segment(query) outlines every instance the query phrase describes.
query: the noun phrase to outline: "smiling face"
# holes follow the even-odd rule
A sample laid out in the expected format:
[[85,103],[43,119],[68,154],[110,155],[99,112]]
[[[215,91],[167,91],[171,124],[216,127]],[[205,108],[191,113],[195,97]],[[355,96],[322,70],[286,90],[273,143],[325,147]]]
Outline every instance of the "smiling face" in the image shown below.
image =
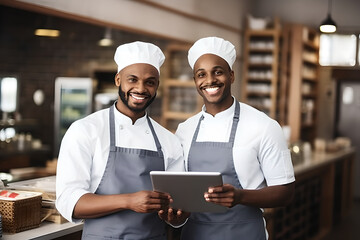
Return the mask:
[[119,90],[119,98],[116,106],[119,111],[128,116],[135,122],[137,118],[144,116],[146,109],[156,97],[156,92],[159,85],[159,74],[156,68],[151,65],[142,63],[133,64],[122,69],[115,77],[115,83]]
[[231,94],[231,85],[234,81],[234,72],[230,68],[227,62],[222,58],[212,54],[204,54],[197,60],[194,66],[194,79],[197,90],[202,97],[208,113],[215,115],[215,114],[224,110],[228,108],[232,105],[233,101]]

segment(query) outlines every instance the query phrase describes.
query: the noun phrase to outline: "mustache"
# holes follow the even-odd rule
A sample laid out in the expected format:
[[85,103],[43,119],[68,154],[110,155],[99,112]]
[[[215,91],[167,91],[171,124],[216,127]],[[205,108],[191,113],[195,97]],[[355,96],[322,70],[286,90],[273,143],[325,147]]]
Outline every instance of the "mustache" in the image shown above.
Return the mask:
[[150,98],[151,96],[151,95],[147,93],[133,92],[128,92],[127,95],[130,96],[132,94],[146,97]]
[[204,85],[199,88],[203,89],[208,88],[219,87],[223,86],[223,84],[219,84],[213,83],[215,84],[210,84]]

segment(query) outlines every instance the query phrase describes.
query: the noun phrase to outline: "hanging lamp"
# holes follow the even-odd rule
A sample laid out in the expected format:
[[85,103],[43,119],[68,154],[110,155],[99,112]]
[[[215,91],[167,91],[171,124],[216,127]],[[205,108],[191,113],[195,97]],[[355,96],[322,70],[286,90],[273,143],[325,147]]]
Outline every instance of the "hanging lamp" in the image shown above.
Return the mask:
[[328,5],[328,11],[327,18],[323,21],[322,22],[320,26],[320,31],[324,33],[333,33],[335,32],[337,27],[335,22],[331,17],[331,0],[329,0]]
[[107,27],[105,30],[104,38],[100,40],[99,39],[98,45],[101,46],[105,47],[110,46],[114,45],[113,44],[113,41],[111,32],[111,28]]
[[44,25],[43,26],[36,29],[35,28],[34,35],[42,37],[50,37],[55,38],[60,36],[60,30],[56,29],[52,27],[53,23],[52,22],[52,17],[50,16],[48,16]]

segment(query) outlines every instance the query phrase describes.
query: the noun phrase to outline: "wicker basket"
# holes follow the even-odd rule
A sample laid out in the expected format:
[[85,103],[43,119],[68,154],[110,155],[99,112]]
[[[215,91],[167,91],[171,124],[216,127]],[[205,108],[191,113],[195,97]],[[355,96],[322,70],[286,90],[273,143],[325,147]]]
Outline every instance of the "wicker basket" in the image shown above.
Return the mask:
[[[27,196],[19,199],[0,199],[0,212],[2,216],[2,226],[3,232],[14,233],[38,227],[40,226],[41,216],[41,204],[42,198],[41,193],[35,192],[26,192]],[[17,193],[23,193],[20,191],[14,191]]]

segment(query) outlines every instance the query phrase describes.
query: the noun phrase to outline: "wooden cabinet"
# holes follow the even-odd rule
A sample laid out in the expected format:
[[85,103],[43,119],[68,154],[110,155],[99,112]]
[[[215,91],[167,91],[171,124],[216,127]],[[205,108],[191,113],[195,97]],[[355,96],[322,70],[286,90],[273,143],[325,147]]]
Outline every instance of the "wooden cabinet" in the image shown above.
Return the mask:
[[295,194],[292,203],[286,207],[265,209],[264,215],[267,222],[267,228],[269,235],[269,240],[294,240],[303,239],[320,240],[330,232],[334,224],[347,215],[352,208],[354,179],[355,149],[348,149],[333,153],[314,153],[311,161],[294,166],[296,180],[295,189]]
[[288,51],[290,55],[288,64],[289,76],[289,88],[287,114],[287,124],[290,125],[291,131],[290,141],[295,141],[300,139],[304,141],[314,142],[313,141],[316,135],[317,109],[318,78],[319,66],[319,34],[314,30],[298,24],[294,24],[287,28],[289,32],[289,47]]
[[264,112],[274,119],[278,118],[277,117],[278,91],[279,49],[281,32],[278,20],[275,18],[273,26],[271,29],[258,30],[248,29],[245,31],[244,42],[244,57],[243,74],[242,101]]
[[197,91],[194,84],[192,70],[187,61],[187,55],[190,45],[176,45],[174,44],[169,46],[164,52],[166,57],[165,65],[163,69],[161,84],[162,92],[162,109],[161,124],[170,131],[175,132],[179,123],[200,111],[202,104],[202,100]]
[[299,140],[308,141],[312,143],[316,135],[318,79],[319,65],[318,61],[319,57],[319,35],[315,30],[299,24],[285,24],[281,29],[276,18],[272,29],[256,30],[248,29],[245,31],[244,46],[244,58],[243,75],[242,100],[252,106],[266,113],[272,118],[276,119],[282,126],[289,125],[291,130],[290,142]]

